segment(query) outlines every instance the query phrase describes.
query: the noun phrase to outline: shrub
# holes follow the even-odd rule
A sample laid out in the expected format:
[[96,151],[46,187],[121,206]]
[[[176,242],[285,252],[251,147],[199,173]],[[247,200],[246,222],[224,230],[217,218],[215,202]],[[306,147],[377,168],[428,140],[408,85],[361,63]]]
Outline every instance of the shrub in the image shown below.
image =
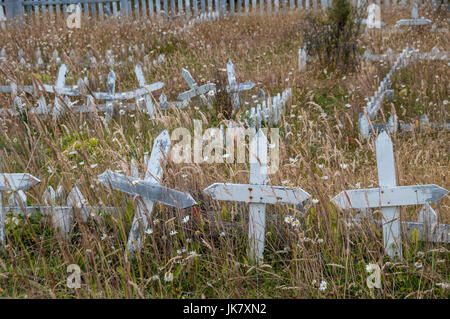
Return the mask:
[[358,43],[358,38],[361,32],[361,18],[365,10],[365,6],[358,8],[352,6],[348,0],[336,0],[329,9],[326,17],[308,17],[306,23],[306,30],[304,33],[304,39],[306,43],[306,49],[309,55],[317,56],[322,64],[327,65],[331,70],[340,69],[345,72],[354,69],[358,64],[358,56],[359,52]]

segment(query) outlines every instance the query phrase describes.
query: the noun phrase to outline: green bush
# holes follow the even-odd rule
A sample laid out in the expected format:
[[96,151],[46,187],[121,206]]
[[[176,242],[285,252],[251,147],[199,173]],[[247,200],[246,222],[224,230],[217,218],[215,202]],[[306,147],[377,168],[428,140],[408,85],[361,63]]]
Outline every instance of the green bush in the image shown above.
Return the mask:
[[358,38],[361,32],[361,17],[365,11],[365,7],[357,8],[353,7],[348,0],[336,0],[329,9],[326,17],[308,17],[304,37],[306,44],[306,49],[309,55],[316,56],[320,59],[321,63],[328,66],[330,70],[340,69],[345,72],[353,70],[358,64],[359,47],[358,46]]

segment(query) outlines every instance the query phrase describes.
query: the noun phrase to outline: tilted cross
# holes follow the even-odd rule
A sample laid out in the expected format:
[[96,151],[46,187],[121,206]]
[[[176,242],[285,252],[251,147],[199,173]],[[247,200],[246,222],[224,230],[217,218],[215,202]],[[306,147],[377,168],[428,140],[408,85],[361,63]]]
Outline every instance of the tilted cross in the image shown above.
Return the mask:
[[[154,117],[154,106],[152,101],[152,97],[150,95],[152,90],[148,90],[149,94],[145,94],[143,97],[145,104],[146,110],[148,115],[152,118]],[[145,78],[142,71],[142,69],[138,63],[135,67],[135,73],[139,83],[140,87],[145,87],[146,83]]]
[[227,66],[228,84],[226,88],[228,93],[232,93],[232,104],[235,109],[239,109],[240,105],[239,100],[239,94],[240,92],[252,89],[255,85],[253,82],[247,82],[239,84],[236,79],[235,69],[233,63],[230,61],[228,61]]
[[[15,192],[24,191],[35,185],[41,181],[33,176],[27,173],[0,173],[0,241],[3,246],[7,245],[6,244],[5,226],[6,218],[5,211],[3,208],[3,192]],[[1,168],[1,161],[0,166]]]
[[142,244],[142,235],[148,228],[148,222],[152,212],[154,202],[160,202],[166,205],[178,208],[186,208],[197,204],[189,193],[185,193],[164,187],[159,184],[161,178],[163,173],[163,166],[166,161],[170,147],[170,139],[167,131],[163,131],[155,140],[144,181],[138,178],[130,177],[109,170],[98,176],[98,177],[103,184],[112,188],[126,193],[132,195],[139,195],[144,205],[139,205],[136,214],[134,218],[127,245],[132,259],[136,252],[140,251]]
[[212,107],[211,103],[208,100],[205,95],[206,94],[211,91],[214,92],[216,91],[216,86],[212,83],[207,83],[201,86],[197,84],[189,72],[189,71],[183,68],[182,71],[182,76],[185,80],[190,88],[190,90],[183,92],[178,95],[178,100],[183,101],[190,101],[193,97],[199,96],[202,100],[208,107]]
[[396,178],[394,157],[392,141],[386,132],[383,130],[376,140],[376,155],[378,172],[379,188],[347,190],[340,193],[331,200],[334,204],[343,209],[358,209],[381,208],[383,215],[383,240],[385,249],[388,255],[393,259],[402,259],[402,248],[399,212],[398,206],[421,205],[436,202],[448,193],[448,191],[434,184],[426,185],[402,186],[396,186]]
[[267,166],[268,162],[267,147],[268,141],[261,128],[250,142],[250,184],[241,184],[215,183],[206,188],[204,192],[216,200],[244,202],[249,203],[249,234],[250,250],[249,257],[251,261],[258,263],[263,262],[263,256],[265,236],[265,214],[266,204],[300,204],[312,196],[299,187],[267,186]]
[[[147,164],[147,169],[144,180],[159,185],[161,178],[162,180],[163,170],[167,160],[171,144],[168,132],[165,129],[154,141],[150,159]],[[135,256],[135,253],[141,251],[143,235],[148,229],[148,224],[153,208],[153,201],[142,197],[143,206],[140,201],[138,203],[136,213],[133,219],[132,225],[128,239],[128,249],[132,258]],[[133,177],[138,177],[136,172]]]

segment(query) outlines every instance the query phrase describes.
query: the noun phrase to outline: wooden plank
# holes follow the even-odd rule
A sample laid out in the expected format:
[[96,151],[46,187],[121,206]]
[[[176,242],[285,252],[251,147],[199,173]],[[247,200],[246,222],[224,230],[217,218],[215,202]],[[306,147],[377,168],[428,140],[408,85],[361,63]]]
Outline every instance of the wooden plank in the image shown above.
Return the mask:
[[79,212],[82,222],[86,222],[90,215],[90,211],[88,208],[87,204],[88,204],[86,200],[78,187],[79,186],[74,186],[69,194],[68,193],[67,200],[67,206],[72,207],[73,207],[74,211],[75,211]]
[[[144,180],[155,184],[159,184],[162,178],[164,168],[167,161],[171,143],[169,134],[167,130],[164,130],[154,141],[150,159],[147,164],[147,169]],[[135,257],[135,253],[141,250],[143,239],[143,233],[148,230],[149,220],[152,213],[154,202],[148,199],[142,199],[143,205],[139,203],[137,207],[136,213],[133,219],[132,226],[129,235],[127,245],[131,258]]]
[[[149,94],[145,94],[143,97],[147,112],[147,113],[152,119],[154,116],[154,107],[151,96]],[[141,87],[145,87],[146,83],[145,78],[142,71],[142,68],[137,64],[135,67],[135,74],[137,78],[138,82]]]
[[197,204],[196,202],[189,193],[178,191],[144,180],[133,178],[108,170],[98,176],[99,179],[104,185],[131,195],[138,195],[143,198],[148,199],[154,202],[160,202],[166,205],[178,208],[186,208]]
[[60,102],[62,99],[62,97],[60,93],[60,89],[64,88],[65,82],[65,77],[68,70],[67,66],[64,64],[62,64],[59,69],[57,78],[54,89],[55,93],[54,105],[53,114],[53,120],[57,120],[62,114],[64,111],[64,105]]
[[[391,139],[384,130],[378,137],[375,144],[376,148],[376,155],[378,174],[379,185],[381,188],[388,187],[396,187],[396,175],[394,157],[393,147]],[[385,250],[392,259],[402,259],[402,249],[399,211],[397,207],[382,207],[383,219],[383,239]]]
[[[114,96],[115,90],[115,81],[116,77],[114,72],[115,71],[111,70],[110,71],[107,78],[107,87],[108,93],[110,96]],[[105,119],[108,124],[112,119],[114,112],[114,103],[113,99],[109,99],[106,103],[106,106]]]
[[[249,206],[249,233],[248,233],[250,245],[250,252],[249,259],[257,263],[262,262],[263,256],[265,237],[265,204],[250,203]],[[251,141],[249,150],[250,154],[250,184],[261,185],[265,185],[267,182],[267,166],[268,162],[267,153],[267,139],[262,130],[260,129]]]
[[26,173],[0,173],[0,191],[13,191],[26,190],[40,182],[40,180],[30,174]]
[[231,201],[236,201],[250,203],[279,204],[299,204],[311,197],[312,196],[300,188],[296,187],[270,186],[266,185],[215,183],[214,183],[203,191],[216,200]]
[[57,198],[56,193],[52,187],[49,185],[43,195],[42,199],[44,203],[47,207],[42,210],[46,211],[42,214],[45,216],[50,216],[51,223],[53,228],[61,235],[61,237],[67,240],[70,236],[70,232],[72,228],[74,216],[73,207],[57,207],[56,202]]
[[403,222],[402,226],[406,228],[406,232],[410,240],[416,237],[416,233],[418,236],[418,240],[423,241],[439,243],[450,243],[450,225],[444,224],[440,224],[430,225],[418,222]]
[[433,184],[426,185],[402,186],[385,187],[366,189],[360,189],[343,191],[334,198],[332,200],[337,206],[343,209],[351,209],[349,208],[359,209],[389,207],[416,205],[421,205],[436,202],[448,193],[447,190]]

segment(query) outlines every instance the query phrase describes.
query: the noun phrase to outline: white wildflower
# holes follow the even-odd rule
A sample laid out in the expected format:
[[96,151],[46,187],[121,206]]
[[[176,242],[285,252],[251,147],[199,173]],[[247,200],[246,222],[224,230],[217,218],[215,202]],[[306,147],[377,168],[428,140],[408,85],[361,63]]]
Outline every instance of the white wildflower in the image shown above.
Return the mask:
[[322,280],[319,286],[319,290],[321,291],[325,291],[327,288],[327,282],[323,280]]

